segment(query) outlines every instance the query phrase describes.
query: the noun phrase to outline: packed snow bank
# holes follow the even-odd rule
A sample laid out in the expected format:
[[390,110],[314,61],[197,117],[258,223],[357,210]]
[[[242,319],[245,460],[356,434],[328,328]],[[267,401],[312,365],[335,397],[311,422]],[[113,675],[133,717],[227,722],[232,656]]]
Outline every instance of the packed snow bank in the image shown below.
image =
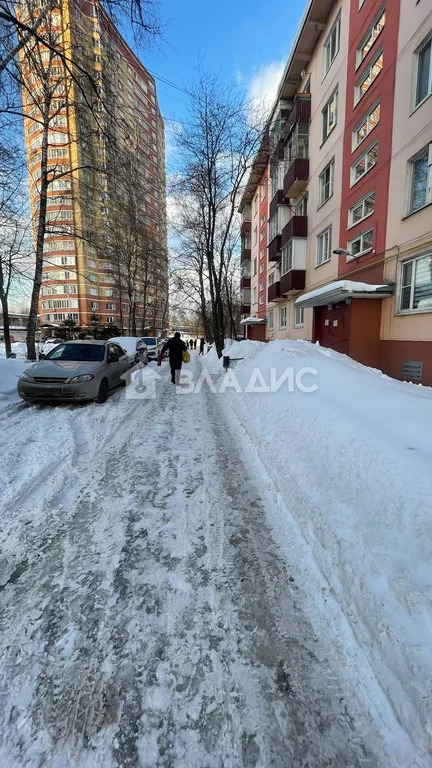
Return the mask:
[[17,393],[17,381],[22,372],[30,365],[26,361],[19,359],[4,359],[0,358],[0,410],[14,402],[22,402]]
[[248,358],[258,353],[266,343],[260,342],[245,339],[239,342],[235,341],[231,341],[231,343],[224,348],[223,355],[229,355],[232,360]]
[[[11,349],[14,354],[19,358],[26,358],[26,354],[27,350],[26,342],[15,342],[11,344]],[[0,358],[6,358],[5,345],[3,341],[0,345]]]
[[[419,748],[429,754],[432,747],[432,559],[432,389],[394,380],[335,352],[306,342],[285,340],[249,347],[250,357],[237,364],[233,373],[244,392],[230,392],[230,405],[255,444],[263,462],[274,479],[308,543],[321,570],[342,607],[378,679],[402,723]],[[289,374],[277,392],[264,391],[277,379]],[[302,392],[303,385],[316,391]]]

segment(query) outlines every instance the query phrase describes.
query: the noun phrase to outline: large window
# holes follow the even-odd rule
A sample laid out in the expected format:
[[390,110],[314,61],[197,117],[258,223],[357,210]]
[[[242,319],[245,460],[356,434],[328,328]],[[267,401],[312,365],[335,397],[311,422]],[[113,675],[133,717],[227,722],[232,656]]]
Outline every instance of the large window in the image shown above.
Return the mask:
[[297,203],[296,208],[296,215],[301,216],[307,216],[308,204],[308,193],[306,192],[302,199]]
[[337,122],[337,109],[338,91],[336,90],[332,95],[326,104],[322,112],[322,142],[324,142],[335,127]]
[[410,161],[410,185],[409,212],[414,212],[432,202],[432,144],[430,144]]
[[323,205],[333,194],[334,180],[334,157],[332,160],[326,167],[322,172],[319,177],[319,206]]
[[358,159],[351,169],[351,186],[353,185],[369,171],[378,161],[378,144],[376,143],[371,147],[362,155]]
[[373,229],[371,229],[362,233],[348,243],[348,248],[351,252],[351,256],[347,256],[347,261],[351,260],[351,258],[356,258],[371,251],[373,246]]
[[331,225],[317,237],[317,242],[316,265],[317,267],[330,260],[331,258]]
[[432,310],[432,253],[403,263],[402,268],[402,273],[400,299],[400,311],[411,311]]
[[348,226],[350,227],[354,226],[373,214],[375,202],[375,192],[373,191],[350,208],[348,218]]
[[361,121],[353,132],[352,145],[353,150],[357,148],[378,124],[380,119],[380,102],[373,107],[373,109]]
[[432,32],[428,40],[421,45],[416,54],[416,81],[415,106],[417,106],[432,93]]
[[284,329],[286,328],[287,320],[287,309],[285,305],[284,307],[280,307],[279,312],[279,327],[280,329]]
[[385,25],[386,17],[386,13],[385,9],[382,9],[363,40],[357,51],[357,66],[359,66],[369,52]]
[[374,59],[368,68],[363,73],[355,88],[355,92],[354,103],[357,104],[369,89],[382,70],[383,66],[383,52],[381,51]]
[[334,23],[324,44],[324,75],[327,73],[339,50],[340,46],[340,37],[341,17],[339,13]]

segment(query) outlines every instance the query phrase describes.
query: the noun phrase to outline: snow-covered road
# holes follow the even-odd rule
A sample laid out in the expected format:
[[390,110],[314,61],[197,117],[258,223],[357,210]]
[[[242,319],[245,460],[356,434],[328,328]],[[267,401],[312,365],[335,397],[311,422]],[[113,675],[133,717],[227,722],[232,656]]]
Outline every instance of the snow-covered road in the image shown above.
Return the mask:
[[[349,632],[318,575],[298,557],[304,543],[295,531],[286,530],[284,547],[274,525],[282,502],[265,471],[232,424],[222,396],[212,395],[204,388],[199,395],[176,396],[165,365],[156,400],[128,400],[123,390],[114,394],[104,406],[42,408],[14,406],[5,409],[0,439],[3,462],[0,472],[3,523],[0,544],[0,712],[0,765],[10,768],[139,768],[328,768],[411,768],[410,744],[389,711],[374,679],[361,664],[354,640],[348,657]],[[198,358],[193,354],[191,366],[198,373]],[[330,605],[327,614],[321,609],[327,599]]]

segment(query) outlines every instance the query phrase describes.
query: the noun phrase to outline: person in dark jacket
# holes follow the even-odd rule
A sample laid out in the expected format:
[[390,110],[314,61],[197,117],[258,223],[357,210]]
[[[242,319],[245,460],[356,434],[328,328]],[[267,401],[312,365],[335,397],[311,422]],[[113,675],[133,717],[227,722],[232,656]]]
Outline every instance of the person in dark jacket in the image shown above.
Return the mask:
[[194,350],[196,350],[197,346],[197,339],[195,339],[194,342]]
[[204,346],[205,342],[204,338],[201,338],[200,340],[199,355],[203,355],[204,353]]
[[175,384],[180,384],[180,373],[182,365],[182,358],[183,352],[187,349],[186,345],[182,339],[179,332],[176,332],[173,337],[169,339],[167,343],[163,347],[161,351],[162,357],[168,350],[171,373],[171,382]]

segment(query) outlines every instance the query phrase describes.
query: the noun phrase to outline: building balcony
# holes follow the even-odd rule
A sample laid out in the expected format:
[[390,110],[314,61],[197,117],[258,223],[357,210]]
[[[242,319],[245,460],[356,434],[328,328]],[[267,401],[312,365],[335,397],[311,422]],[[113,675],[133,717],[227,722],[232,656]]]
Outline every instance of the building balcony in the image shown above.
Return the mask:
[[284,246],[288,241],[294,237],[302,237],[306,238],[308,234],[308,220],[307,216],[302,216],[294,215],[282,230],[282,240],[281,245]]
[[281,285],[280,281],[276,281],[271,285],[269,285],[268,290],[268,302],[272,302],[282,298],[281,293]]
[[282,189],[278,189],[273,196],[269,208],[269,218],[271,218],[275,213],[279,205],[286,205],[288,204],[286,200],[284,200],[284,194]]
[[271,241],[268,246],[268,261],[274,261],[278,260],[281,247],[281,235],[277,234]]
[[251,302],[251,292],[250,287],[243,287],[241,290],[241,304],[250,306]]
[[251,249],[249,248],[243,248],[241,252],[240,259],[241,263],[246,261],[250,261],[251,259]]
[[273,150],[270,156],[270,163],[274,163],[284,159],[284,140],[281,136],[277,141]]
[[286,142],[294,126],[298,123],[300,123],[305,125],[310,123],[311,113],[311,109],[310,94],[300,94],[295,100],[291,111],[284,126],[284,140]]
[[251,282],[250,277],[241,277],[240,280],[240,288],[241,290],[245,288],[251,289],[250,288],[250,284]]
[[306,269],[293,269],[281,276],[280,285],[281,294],[284,296],[293,293],[302,291],[305,287],[305,283]]
[[294,197],[298,197],[304,190],[307,184],[309,176],[309,159],[303,158],[295,158],[289,165],[284,177],[283,187],[283,191],[285,198]]
[[242,304],[241,307],[241,314],[245,315],[249,315],[250,313],[250,308],[251,310],[250,304],[248,305]]
[[242,236],[248,234],[250,235],[251,231],[251,221],[249,220],[244,220],[241,225],[240,230],[240,232]]

